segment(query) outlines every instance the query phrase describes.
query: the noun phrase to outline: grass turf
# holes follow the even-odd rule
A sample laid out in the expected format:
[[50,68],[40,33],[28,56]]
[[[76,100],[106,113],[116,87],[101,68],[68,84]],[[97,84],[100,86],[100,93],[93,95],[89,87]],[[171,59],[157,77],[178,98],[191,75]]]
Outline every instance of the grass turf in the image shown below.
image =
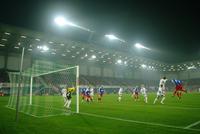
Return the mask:
[[[182,100],[178,102],[177,98],[171,97],[170,93],[167,95],[164,106],[158,103],[154,105],[152,103],[155,97],[155,93],[153,94],[149,94],[149,104],[144,104],[142,95],[139,102],[133,101],[130,95],[124,94],[122,98],[122,102],[117,102],[117,95],[104,95],[102,103],[98,103],[96,100],[90,104],[85,102],[80,104],[80,110],[81,114],[64,115],[42,118],[38,118],[34,117],[21,113],[19,114],[20,119],[17,125],[14,121],[15,111],[7,108],[5,106],[8,102],[8,97],[0,97],[0,134],[8,134],[13,133],[17,134],[30,133],[28,134],[36,133],[41,134],[45,133],[52,134],[56,133],[63,134],[69,133],[72,134],[83,133],[91,134],[89,133],[101,134],[116,133],[114,134],[123,133],[146,133],[150,134],[161,133],[165,134],[172,133],[170,134],[181,133],[200,133],[200,124],[195,125],[189,129],[183,129],[187,126],[200,120],[200,94],[195,93],[189,94],[184,94]],[[35,96],[33,99],[33,104],[37,104],[36,106],[32,107],[29,106],[24,103],[21,108],[24,112],[42,117],[45,115],[51,115],[62,114],[65,112],[63,108],[63,102],[62,97],[58,96]],[[71,108],[74,110],[74,100]],[[38,103],[42,107],[37,107]]]

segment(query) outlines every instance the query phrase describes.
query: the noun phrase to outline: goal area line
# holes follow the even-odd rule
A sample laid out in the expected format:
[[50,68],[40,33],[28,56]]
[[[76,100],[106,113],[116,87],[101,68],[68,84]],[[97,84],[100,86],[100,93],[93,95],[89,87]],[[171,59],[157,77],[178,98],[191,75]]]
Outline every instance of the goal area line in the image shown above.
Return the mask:
[[[30,116],[37,118],[42,118],[51,117],[58,116],[67,115],[71,115],[71,112],[66,112],[66,110],[62,109],[55,108],[51,108],[59,111],[61,111],[63,112],[59,114],[55,114],[41,115],[35,115],[27,112],[19,111],[19,112],[24,114]],[[49,107],[45,107],[34,105],[23,105],[26,106],[31,106],[40,107],[46,109],[51,109]],[[6,105],[5,107],[12,110],[17,110],[14,108],[12,108]]]
[[[140,124],[154,126],[158,126],[168,128],[179,129],[186,130],[190,130],[200,132],[200,129],[196,129],[190,128],[200,123],[200,121],[196,122],[185,127],[183,126],[179,126],[169,125],[158,123],[148,122],[133,120],[126,119],[115,117],[108,116],[96,114],[90,113],[81,112],[78,114],[86,116],[90,116],[98,118],[102,118],[112,120],[114,120],[126,122]],[[66,113],[54,114],[38,116],[28,113],[21,111],[20,112],[27,115],[38,118],[42,118],[53,117],[57,116],[70,115],[75,113],[77,112],[73,112],[71,111],[70,113],[65,112],[66,110],[58,108],[52,107],[45,107],[37,105],[33,105],[35,104],[31,105],[32,106],[39,107],[47,109],[53,109],[64,112]],[[5,106],[10,109],[15,110],[14,108],[9,108],[11,107]],[[78,115],[77,113],[76,115]]]

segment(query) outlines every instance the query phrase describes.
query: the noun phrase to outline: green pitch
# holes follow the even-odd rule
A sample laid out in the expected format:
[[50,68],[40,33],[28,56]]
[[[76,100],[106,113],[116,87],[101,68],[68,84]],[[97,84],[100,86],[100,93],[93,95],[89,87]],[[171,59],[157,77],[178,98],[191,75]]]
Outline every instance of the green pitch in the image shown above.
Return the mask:
[[[14,122],[15,111],[4,107],[7,105],[9,98],[7,97],[0,97],[0,134],[9,134],[13,133],[18,134],[18,133],[23,134],[47,134],[45,133],[52,134],[58,133],[61,134],[94,134],[109,134],[111,133],[116,134],[139,133],[156,134],[160,133],[165,134],[175,134],[179,133],[183,134],[188,133],[200,133],[200,94],[196,93],[192,93],[184,94],[182,100],[178,101],[176,97],[171,97],[171,93],[168,93],[164,105],[158,103],[154,105],[152,104],[155,97],[155,93],[148,95],[148,104],[144,104],[142,96],[140,96],[140,101],[136,102],[132,100],[131,95],[124,94],[122,98],[122,102],[117,102],[117,95],[112,94],[108,95],[104,95],[102,103],[97,102],[95,97],[95,101],[91,103],[80,103],[80,114],[71,114],[63,108],[63,100],[61,96],[35,96],[33,99],[33,104],[37,102],[38,105],[33,106],[29,106],[25,104],[21,107],[24,113],[20,113],[20,119],[18,124]],[[75,110],[75,104],[72,104],[72,111]]]

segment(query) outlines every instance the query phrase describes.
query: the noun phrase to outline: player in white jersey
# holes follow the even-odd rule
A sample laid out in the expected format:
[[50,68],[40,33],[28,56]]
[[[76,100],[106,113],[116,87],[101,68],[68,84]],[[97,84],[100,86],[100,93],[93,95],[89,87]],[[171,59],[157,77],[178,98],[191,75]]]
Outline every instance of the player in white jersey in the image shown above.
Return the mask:
[[90,87],[90,93],[91,101],[93,101],[94,91],[93,87]]
[[147,90],[144,85],[141,85],[141,90],[140,91],[141,93],[144,97],[144,102],[147,103],[148,103],[148,102],[147,98],[148,100],[147,95]]
[[158,100],[161,98],[162,98],[160,103],[163,104],[164,104],[165,96],[165,90],[163,90],[163,85],[160,85],[158,90],[157,95],[155,99],[153,104],[155,104],[157,101]]
[[167,80],[166,77],[162,77],[164,78],[160,79],[159,86],[160,88],[162,84],[162,90],[165,91],[165,85]]
[[123,89],[124,88],[120,87],[118,93],[118,101],[120,102],[122,97]]
[[[67,89],[66,88],[64,88],[61,90],[62,96],[64,100],[64,105],[66,103],[67,100],[67,96],[66,95],[67,94]],[[64,106],[65,106],[65,105]]]

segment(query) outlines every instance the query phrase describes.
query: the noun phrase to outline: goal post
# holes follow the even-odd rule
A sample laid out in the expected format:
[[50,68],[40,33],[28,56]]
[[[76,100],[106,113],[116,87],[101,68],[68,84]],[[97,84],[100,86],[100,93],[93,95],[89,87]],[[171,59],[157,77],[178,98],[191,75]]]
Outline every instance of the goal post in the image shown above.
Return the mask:
[[76,66],[76,113],[79,113],[79,66]]
[[[20,99],[19,103],[20,109],[19,111],[30,114],[35,116],[42,116],[57,115],[57,114],[66,112],[66,110],[64,106],[64,103],[62,95],[62,89],[65,88],[74,88],[75,90],[72,94],[71,112],[79,113],[79,66],[74,66],[70,67],[66,67],[62,69],[58,69],[49,71],[32,69],[29,69],[29,72],[23,72],[22,77],[22,89],[20,92]],[[16,88],[17,82],[19,75],[18,73],[10,73],[11,85],[12,85],[10,95],[10,100],[8,104],[8,107],[15,109],[16,108],[12,105],[15,105],[16,101]]]

